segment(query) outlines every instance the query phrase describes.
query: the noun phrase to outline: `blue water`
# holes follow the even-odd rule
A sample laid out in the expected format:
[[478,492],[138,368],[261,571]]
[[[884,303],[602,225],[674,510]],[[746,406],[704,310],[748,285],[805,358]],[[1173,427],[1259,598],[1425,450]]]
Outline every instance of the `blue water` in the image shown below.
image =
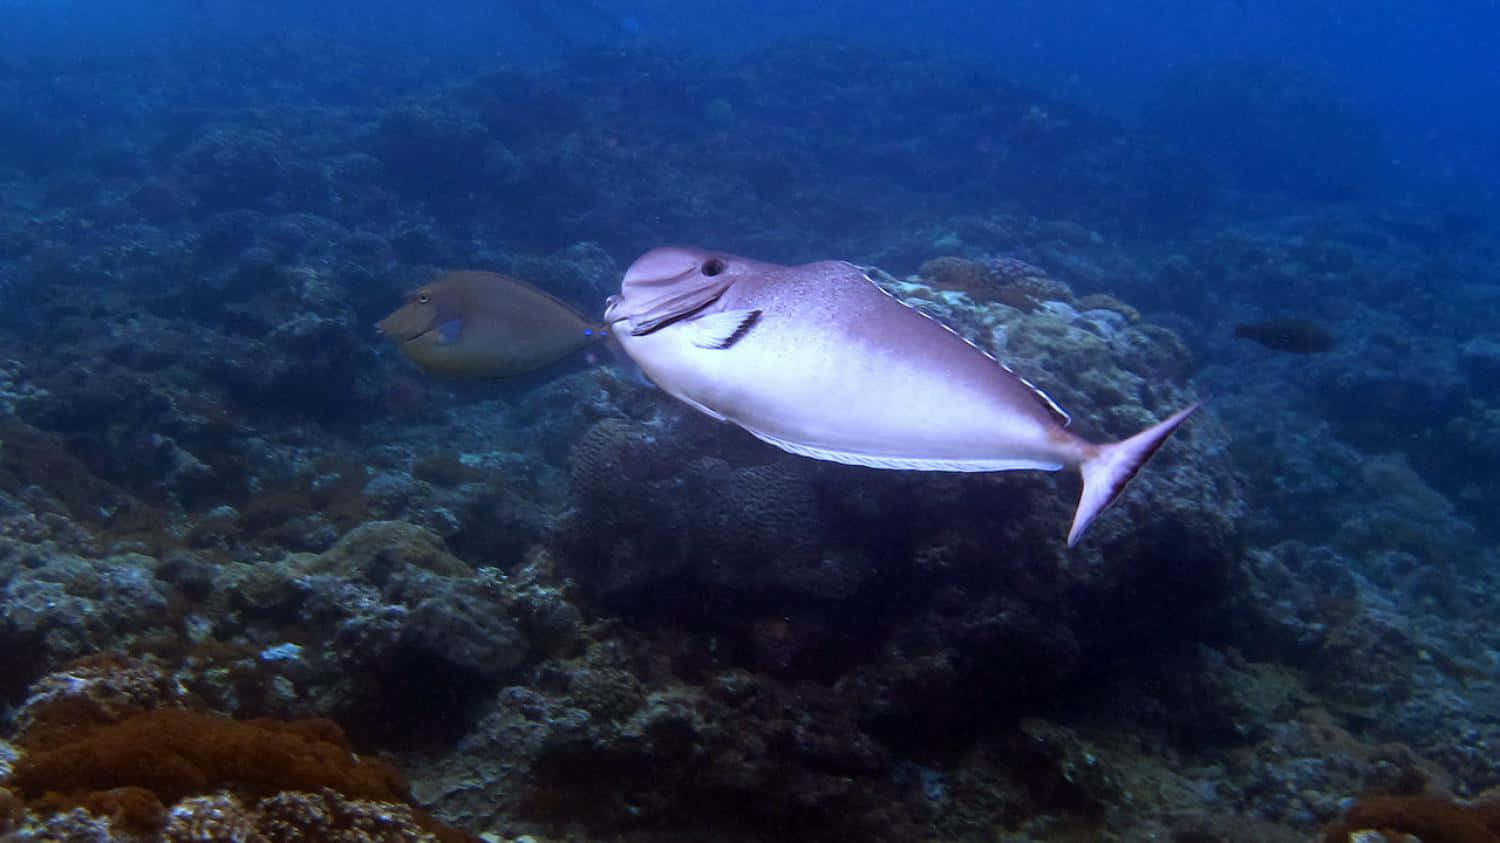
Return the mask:
[[319,4],[198,0],[157,4],[55,0],[9,0],[0,10],[0,56],[110,51],[166,41],[247,37],[265,33],[297,32],[319,37],[395,44],[432,54],[545,60],[559,49],[591,44],[647,45],[723,58],[791,38],[832,38],[880,47],[932,50],[974,62],[1126,119],[1136,114],[1165,73],[1194,63],[1248,58],[1280,61],[1312,74],[1373,119],[1387,142],[1386,165],[1394,188],[1414,194],[1488,200],[1496,190],[1500,121],[1490,103],[1500,100],[1500,69],[1492,58],[1500,47],[1500,7],[1488,0],[1469,0],[1417,5],[1393,0],[1355,4],[1216,0],[1207,3],[1017,2],[998,7],[956,1],[925,4],[841,2],[816,4],[615,2],[484,4],[335,3]]
[[[55,807],[112,805],[109,788],[141,783],[170,806],[180,795],[115,754],[100,781],[55,783],[22,761],[49,748],[48,709],[79,740],[142,709],[190,707],[242,718],[331,718],[358,752],[390,758],[413,783],[409,801],[465,833],[540,840],[1292,840],[1322,835],[1370,794],[1471,798],[1500,783],[1500,330],[1500,2],[1213,0],[819,3],[662,0],[492,3],[0,0],[0,781],[30,813],[0,797],[0,840],[61,840],[93,821]],[[884,471],[889,454],[828,461],[789,432],[787,453],[736,427],[735,391],[695,393],[599,325],[608,297],[746,265],[741,257],[781,264],[847,259],[887,292],[973,342],[961,366],[923,368],[922,389],[990,372],[998,405],[1044,428],[1049,457],[1088,476],[1099,450],[1203,401],[1072,550],[1066,547],[1080,473]],[[950,341],[836,316],[811,347],[885,355],[819,382],[820,394],[895,396],[834,428],[910,412],[984,440],[887,373]],[[500,351],[529,326],[563,351],[513,377],[445,377],[378,321],[406,302],[438,308],[429,338],[459,347],[508,314]],[[453,303],[434,291],[451,269],[509,273],[553,297]],[[697,353],[738,354],[800,311],[772,296]],[[669,280],[642,253],[678,243],[710,250]],[[688,332],[718,299],[641,333]],[[765,278],[865,279],[823,266]],[[213,782],[252,801],[281,783]],[[821,371],[789,347],[786,379]],[[1353,813],[1349,830],[1402,823]]]

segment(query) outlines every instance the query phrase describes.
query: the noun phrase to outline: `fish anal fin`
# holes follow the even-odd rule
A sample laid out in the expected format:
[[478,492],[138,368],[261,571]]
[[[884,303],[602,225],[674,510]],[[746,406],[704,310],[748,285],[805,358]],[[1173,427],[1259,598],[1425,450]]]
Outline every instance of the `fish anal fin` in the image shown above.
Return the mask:
[[700,317],[691,321],[692,343],[696,346],[709,349],[728,349],[745,336],[754,326],[762,315],[762,311],[758,309],[725,311]]
[[695,287],[654,302],[650,308],[629,318],[630,332],[634,337],[652,333],[675,322],[691,316],[717,301],[729,287],[731,281],[725,278],[722,282]]
[[720,422],[728,422],[727,417],[717,411],[712,409],[697,401],[673,392],[674,396],[692,408]]

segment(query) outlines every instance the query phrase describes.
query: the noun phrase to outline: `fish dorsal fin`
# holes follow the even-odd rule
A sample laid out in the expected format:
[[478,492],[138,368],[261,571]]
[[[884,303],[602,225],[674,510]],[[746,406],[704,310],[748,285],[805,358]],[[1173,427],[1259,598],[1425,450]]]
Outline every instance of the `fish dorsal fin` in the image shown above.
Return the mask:
[[1017,373],[1004,363],[996,360],[997,363],[1027,388],[1042,406],[1050,413],[1060,426],[1065,428],[1071,424],[1071,416],[1052,399],[1050,395],[1026,378]]
[[693,315],[718,300],[732,283],[732,279],[726,277],[682,291],[654,302],[649,309],[629,318],[631,336],[641,336],[652,333],[675,322]]
[[706,315],[693,320],[690,324],[692,334],[692,343],[696,346],[709,349],[727,349],[735,344],[747,334],[760,318],[762,311],[757,309],[727,311]]
[[848,264],[869,283],[892,300],[918,315],[931,321],[970,346],[1000,367],[1029,390],[1043,408],[1048,411],[1059,425],[1066,427],[1071,423],[1071,416],[1064,410],[1042,389],[1016,372],[1008,365],[934,316],[910,304],[876,281],[866,269],[853,264]]

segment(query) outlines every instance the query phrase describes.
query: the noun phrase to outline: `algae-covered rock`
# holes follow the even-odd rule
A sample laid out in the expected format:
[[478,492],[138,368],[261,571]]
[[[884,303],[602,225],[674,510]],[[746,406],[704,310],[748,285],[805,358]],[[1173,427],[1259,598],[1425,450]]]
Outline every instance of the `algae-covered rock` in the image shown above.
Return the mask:
[[330,549],[309,562],[307,569],[314,572],[336,574],[347,579],[381,585],[393,571],[407,564],[445,576],[464,577],[474,573],[470,567],[449,553],[441,537],[422,527],[400,521],[376,521],[362,524],[349,531]]

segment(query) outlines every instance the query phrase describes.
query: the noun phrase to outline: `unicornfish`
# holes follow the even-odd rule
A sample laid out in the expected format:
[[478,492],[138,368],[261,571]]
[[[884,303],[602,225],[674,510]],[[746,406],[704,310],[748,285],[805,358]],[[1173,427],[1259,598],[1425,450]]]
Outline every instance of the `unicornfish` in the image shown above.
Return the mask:
[[681,401],[714,418],[733,423],[762,440],[794,454],[840,463],[887,469],[966,472],[1078,468],[1084,485],[1066,541],[1074,547],[1099,513],[1115,499],[1138,470],[1198,405],[1189,406],[1123,441],[1098,445],[1068,431],[1068,415],[1046,394],[941,323],[901,303],[852,263],[829,261],[788,267],[695,248],[669,247],[648,251],[626,270],[619,294],[609,297],[603,319],[610,332],[650,380]]
[[539,370],[604,337],[603,327],[586,319],[571,307],[534,286],[508,276],[482,271],[449,272],[408,294],[405,304],[377,323],[375,328],[404,354],[428,372],[457,377],[508,377]]

